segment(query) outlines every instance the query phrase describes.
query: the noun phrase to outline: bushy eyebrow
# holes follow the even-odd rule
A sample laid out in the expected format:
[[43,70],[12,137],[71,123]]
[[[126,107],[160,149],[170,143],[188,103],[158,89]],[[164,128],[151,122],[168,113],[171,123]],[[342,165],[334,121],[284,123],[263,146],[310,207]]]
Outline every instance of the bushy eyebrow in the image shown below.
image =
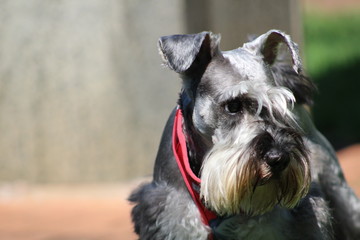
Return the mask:
[[232,99],[250,99],[256,102],[256,115],[260,115],[263,108],[266,108],[269,115],[271,119],[275,122],[277,122],[276,116],[280,116],[285,119],[289,119],[291,121],[295,121],[294,115],[291,111],[293,107],[295,102],[295,98],[291,91],[284,87],[280,87],[274,86],[269,85],[264,82],[256,81],[242,81],[235,85],[219,90],[216,99],[217,103],[223,103],[228,101]]

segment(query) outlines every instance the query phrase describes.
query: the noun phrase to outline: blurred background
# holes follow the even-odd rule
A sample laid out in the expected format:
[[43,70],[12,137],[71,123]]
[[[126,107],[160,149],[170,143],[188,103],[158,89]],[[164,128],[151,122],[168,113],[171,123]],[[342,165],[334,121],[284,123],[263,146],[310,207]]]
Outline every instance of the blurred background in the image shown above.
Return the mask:
[[178,33],[191,33],[209,30],[222,35],[221,50],[228,50],[241,46],[250,34],[260,34],[274,28],[287,32],[300,46],[307,72],[318,86],[313,114],[316,125],[330,141],[338,152],[347,178],[358,194],[360,193],[360,97],[357,92],[360,87],[360,2],[356,0],[207,0],[76,0],[1,0],[0,6],[0,239],[68,240],[73,239],[136,239],[131,229],[129,216],[130,206],[125,200],[130,189],[151,176],[153,164],[163,127],[171,110],[175,106],[180,88],[180,81],[177,75],[162,66],[156,43],[160,36]]

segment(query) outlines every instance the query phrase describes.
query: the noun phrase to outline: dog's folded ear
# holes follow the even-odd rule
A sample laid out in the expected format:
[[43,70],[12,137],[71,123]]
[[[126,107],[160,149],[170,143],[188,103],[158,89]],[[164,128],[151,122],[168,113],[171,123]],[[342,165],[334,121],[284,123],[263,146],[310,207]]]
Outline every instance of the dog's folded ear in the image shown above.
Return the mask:
[[261,56],[264,62],[271,67],[276,85],[283,86],[289,88],[293,93],[296,99],[296,102],[300,104],[306,104],[311,105],[313,101],[313,93],[316,89],[315,85],[304,75],[300,56],[297,44],[291,40],[290,36],[278,30],[271,30],[266,33],[258,37],[252,41],[244,44],[243,48],[256,55]]
[[294,71],[299,74],[302,70],[302,65],[298,49],[297,44],[291,40],[290,36],[278,30],[271,30],[266,33],[258,37],[252,41],[244,44],[243,48],[244,48],[256,55],[262,55],[264,62],[270,65],[276,64],[276,61],[279,60],[280,55],[284,55],[279,50],[281,43],[286,44],[290,52]]
[[[178,73],[182,74],[188,71],[192,68],[197,70],[200,64],[205,66],[218,51],[218,47],[220,40],[220,35],[214,34],[210,32],[202,32],[197,34],[181,35],[174,35],[161,37],[158,42],[159,50],[165,64],[171,69]],[[191,67],[196,64],[198,66]]]

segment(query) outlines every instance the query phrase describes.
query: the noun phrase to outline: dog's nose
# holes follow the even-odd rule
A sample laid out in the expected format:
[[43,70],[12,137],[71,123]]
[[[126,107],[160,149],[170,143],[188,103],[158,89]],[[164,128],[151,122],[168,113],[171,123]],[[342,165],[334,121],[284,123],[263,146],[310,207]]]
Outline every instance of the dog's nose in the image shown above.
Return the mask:
[[272,149],[271,149],[266,153],[265,158],[266,163],[270,166],[272,170],[276,172],[280,172],[284,170],[288,165],[290,161],[288,154],[285,154],[278,149],[274,148]]

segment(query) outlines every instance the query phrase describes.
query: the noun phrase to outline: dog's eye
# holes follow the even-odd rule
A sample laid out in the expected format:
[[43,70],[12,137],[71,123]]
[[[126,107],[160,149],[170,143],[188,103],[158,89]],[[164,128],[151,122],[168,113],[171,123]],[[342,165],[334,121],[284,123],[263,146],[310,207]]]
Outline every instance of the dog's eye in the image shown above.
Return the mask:
[[232,100],[226,103],[225,108],[226,111],[231,114],[235,114],[241,112],[242,110],[242,103],[239,99],[235,99],[233,100]]

